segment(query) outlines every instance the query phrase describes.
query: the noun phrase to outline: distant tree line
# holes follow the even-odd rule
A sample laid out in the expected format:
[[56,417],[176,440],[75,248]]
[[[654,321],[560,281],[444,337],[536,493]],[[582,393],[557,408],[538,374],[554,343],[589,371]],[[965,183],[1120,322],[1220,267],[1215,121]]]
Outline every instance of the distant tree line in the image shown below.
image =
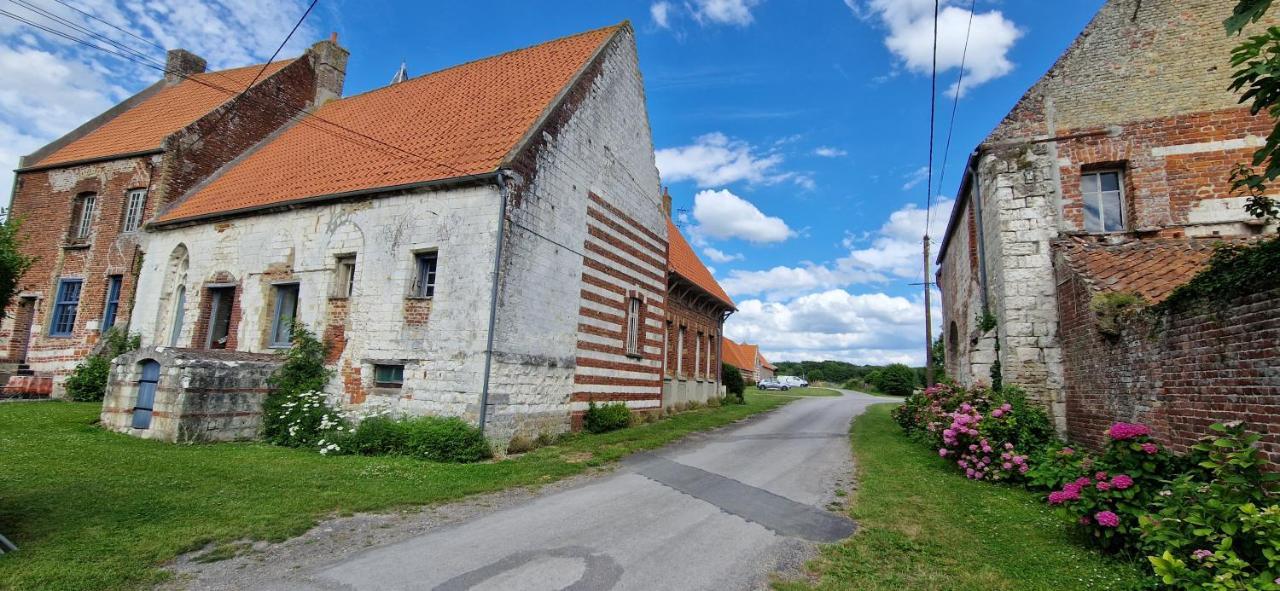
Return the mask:
[[[836,384],[844,384],[852,381],[865,382],[870,382],[869,378],[873,373],[882,371],[889,366],[875,365],[858,365],[841,361],[807,361],[793,362],[788,361],[775,363],[777,375],[790,375],[804,377],[811,382],[821,381]],[[923,386],[924,374],[924,368],[910,368],[916,376],[917,385]]]

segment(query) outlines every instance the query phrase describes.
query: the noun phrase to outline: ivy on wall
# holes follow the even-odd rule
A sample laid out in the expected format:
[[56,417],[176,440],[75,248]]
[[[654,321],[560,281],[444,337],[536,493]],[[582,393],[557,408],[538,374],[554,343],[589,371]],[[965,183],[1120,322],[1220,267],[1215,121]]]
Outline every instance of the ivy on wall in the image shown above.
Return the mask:
[[1187,283],[1175,289],[1168,298],[1152,307],[1153,311],[1159,313],[1174,313],[1187,310],[1199,304],[1232,300],[1238,297],[1280,287],[1280,237],[1250,245],[1221,245],[1212,257],[1207,268]]

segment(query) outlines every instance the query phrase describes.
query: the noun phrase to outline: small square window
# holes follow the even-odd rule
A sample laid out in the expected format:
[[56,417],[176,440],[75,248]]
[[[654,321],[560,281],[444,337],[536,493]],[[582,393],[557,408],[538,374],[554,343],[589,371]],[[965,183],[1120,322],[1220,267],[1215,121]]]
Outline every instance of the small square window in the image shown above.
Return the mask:
[[375,387],[384,388],[401,388],[403,384],[404,365],[390,364],[374,364],[374,377]]
[[336,258],[334,289],[333,287],[332,297],[348,298],[352,296],[355,281],[356,265],[356,255],[343,255]]
[[415,254],[415,279],[412,293],[413,297],[424,298],[432,298],[434,294],[438,256],[437,251],[419,253]]

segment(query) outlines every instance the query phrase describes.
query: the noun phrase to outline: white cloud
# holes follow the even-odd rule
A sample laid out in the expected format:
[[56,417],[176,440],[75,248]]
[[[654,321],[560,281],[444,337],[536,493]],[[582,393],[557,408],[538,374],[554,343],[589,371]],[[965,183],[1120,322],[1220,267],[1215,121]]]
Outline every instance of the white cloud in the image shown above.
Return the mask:
[[[870,238],[870,243],[862,247],[863,240],[848,235],[842,242],[849,250],[848,254],[826,264],[806,264],[794,267],[780,266],[760,271],[732,270],[720,282],[727,292],[735,297],[758,296],[770,301],[780,301],[813,291],[841,288],[856,284],[881,283],[893,280],[919,280],[923,272],[921,242],[925,224],[925,210],[912,203],[891,214],[888,220]],[[933,205],[930,217],[930,234],[937,243],[945,229],[953,203],[950,199],[941,199]]]
[[692,6],[693,17],[701,24],[711,23],[716,24],[726,24],[740,26],[746,26],[752,23],[754,19],[751,11],[761,0],[694,0]]
[[821,157],[830,158],[835,158],[842,157],[847,155],[847,151],[838,148],[826,146],[815,148],[814,154]]
[[712,262],[720,264],[741,260],[745,257],[740,253],[730,254],[712,247],[707,247],[702,250],[704,255],[708,257]]
[[906,191],[913,189],[928,179],[929,171],[928,167],[922,166],[906,176],[902,189]]
[[917,365],[923,362],[924,340],[924,306],[920,300],[878,293],[852,294],[842,289],[830,289],[807,294],[782,302],[769,302],[753,299],[739,302],[737,311],[725,324],[725,335],[741,342],[758,343],[771,361],[833,359],[862,364],[879,364],[901,362]]
[[[937,64],[939,73],[958,68],[964,60],[964,85],[959,89],[953,82],[948,92],[954,95],[958,91],[961,96],[970,89],[1010,73],[1014,67],[1007,54],[1024,32],[997,10],[972,15],[971,31],[969,10],[956,6],[944,6],[938,15]],[[844,1],[859,18],[877,17],[887,30],[885,45],[907,70],[920,74],[927,74],[932,70],[934,29],[933,17],[934,3],[929,0],[867,0],[863,3]],[[957,0],[946,0],[943,4],[958,3]],[[969,45],[965,51],[967,31]]]
[[756,243],[781,242],[791,237],[794,233],[782,219],[765,215],[753,204],[727,190],[705,190],[695,194],[693,216],[698,223],[695,233],[719,239],[737,238]]
[[699,136],[691,145],[657,150],[655,154],[657,165],[665,183],[693,180],[699,187],[721,186],[742,181],[755,184],[775,184],[794,177],[777,170],[784,158],[778,154],[762,154],[752,145],[744,141],[732,139],[722,133],[716,132]]
[[653,3],[650,7],[650,14],[655,24],[664,29],[670,28],[670,19],[673,6],[669,1],[662,1]]
[[[159,70],[94,50],[4,18],[0,20],[0,94],[0,191],[8,194],[18,159],[79,125],[161,77]],[[96,0],[79,5],[105,21],[169,48],[183,47],[206,58],[213,69],[258,63],[270,56],[305,9],[305,1],[259,2],[252,0]],[[139,51],[161,67],[165,61],[164,52],[56,3],[39,1],[40,8]],[[304,23],[281,55],[295,56],[317,39],[317,27]],[[70,28],[15,4],[8,9],[18,15],[54,28],[71,32]],[[313,13],[308,21],[319,18]]]

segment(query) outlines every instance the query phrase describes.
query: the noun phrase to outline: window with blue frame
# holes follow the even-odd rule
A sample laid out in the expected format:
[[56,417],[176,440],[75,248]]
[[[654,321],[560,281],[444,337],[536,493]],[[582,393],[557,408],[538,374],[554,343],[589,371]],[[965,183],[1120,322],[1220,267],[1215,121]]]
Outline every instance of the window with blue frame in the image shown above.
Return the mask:
[[116,320],[119,304],[120,295],[122,284],[122,275],[110,275],[108,278],[107,298],[104,311],[101,330],[104,332],[113,327]]
[[50,328],[50,336],[70,336],[74,331],[79,302],[83,284],[83,279],[60,279],[55,301]]

